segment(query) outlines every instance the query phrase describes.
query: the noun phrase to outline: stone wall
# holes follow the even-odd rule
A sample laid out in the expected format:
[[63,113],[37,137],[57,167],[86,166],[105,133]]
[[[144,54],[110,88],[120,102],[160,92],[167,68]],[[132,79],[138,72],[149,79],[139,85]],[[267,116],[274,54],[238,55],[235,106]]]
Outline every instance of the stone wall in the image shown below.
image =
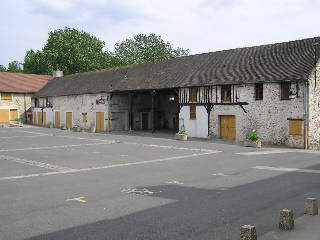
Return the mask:
[[[45,125],[50,122],[55,123],[55,112],[60,112],[60,125],[66,125],[66,112],[72,112],[73,126],[80,126],[88,129],[96,124],[96,112],[105,112],[105,120],[108,117],[109,105],[109,94],[86,94],[84,95],[75,95],[69,96],[53,97],[53,108],[44,108],[43,111],[46,112],[46,123],[43,124]],[[83,113],[87,113],[88,122],[83,122]],[[32,112],[42,112],[41,108],[34,108]],[[109,124],[107,119],[105,121],[105,130],[107,130]],[[97,105],[97,100],[101,102]],[[39,100],[42,102],[42,99]]]
[[[257,130],[258,134],[261,138],[263,143],[268,144],[288,144],[289,128],[288,118],[297,119],[303,119],[304,115],[303,105],[304,93],[304,87],[303,83],[299,83],[298,97],[290,100],[280,100],[280,84],[276,83],[263,84],[263,100],[255,100],[254,84],[238,86],[237,93],[239,98],[238,102],[248,102],[249,104],[244,107],[247,113],[242,110],[240,106],[214,106],[210,116],[210,132],[212,137],[216,138],[220,138],[220,128],[219,115],[235,115],[236,119],[236,141],[241,142],[245,141],[250,133],[253,129]],[[303,136],[300,136],[300,142],[302,148],[303,146]],[[220,88],[218,92],[220,94]]]
[[314,79],[315,79],[314,73],[313,72],[309,78],[309,129],[308,133],[309,139],[309,148],[312,149],[320,149],[320,81],[320,67],[318,63],[317,72],[317,87],[315,87],[315,83]]
[[31,100],[32,94],[26,94],[25,97],[23,93],[12,93],[12,100],[1,100],[0,98],[0,109],[16,109],[18,112],[18,116],[24,120],[25,122],[25,109],[28,111],[31,107]]

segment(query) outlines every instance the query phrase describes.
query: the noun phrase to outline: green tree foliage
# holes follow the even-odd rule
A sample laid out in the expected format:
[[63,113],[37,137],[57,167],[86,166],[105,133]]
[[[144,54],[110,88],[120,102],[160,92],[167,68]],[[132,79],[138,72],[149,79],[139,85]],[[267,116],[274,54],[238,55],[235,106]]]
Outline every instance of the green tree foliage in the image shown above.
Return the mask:
[[18,73],[19,73],[23,72],[22,65],[20,62],[16,61],[13,61],[9,63],[8,66],[7,72]]
[[25,73],[42,74],[46,74],[49,72],[48,67],[47,61],[43,52],[41,51],[35,51],[31,49],[32,50],[27,51],[24,60],[24,71]]
[[161,37],[153,33],[148,35],[144,34],[140,34],[136,35],[132,38],[127,39],[115,45],[115,56],[120,59],[121,64],[126,65],[130,64],[147,62],[154,61],[158,59],[167,59],[175,57],[184,56],[189,55],[189,50],[181,48],[174,48],[169,42],[165,42]]
[[0,72],[6,72],[7,70],[5,66],[1,65],[0,66]]
[[161,37],[155,34],[146,35],[144,34],[139,34],[129,39],[127,39],[115,45],[115,52],[104,51],[105,43],[94,36],[88,33],[71,28],[66,28],[53,31],[49,33],[49,37],[45,45],[41,51],[37,51],[31,50],[27,51],[24,61],[24,73],[51,74],[55,70],[61,70],[66,74],[70,74],[80,72],[84,72],[103,69],[117,66],[154,61],[158,59],[167,59],[175,57],[188,55],[190,51],[180,48],[174,48],[169,42],[165,42]]
[[94,36],[88,33],[74,29],[68,28],[60,29],[49,33],[49,38],[43,50],[46,58],[50,72],[57,69],[64,71],[67,74],[79,72],[84,72],[99,69],[106,67],[106,62],[108,62],[108,54],[102,50],[104,49],[105,43]]
[[88,33],[71,28],[63,28],[65,29],[60,29],[50,32],[47,42],[42,51],[37,51],[29,50],[26,55],[25,60],[25,72],[29,73],[50,74],[55,70],[61,70],[66,74],[70,74],[80,72],[85,72],[109,67],[113,62],[113,56],[108,52],[103,51],[105,43],[94,36]]

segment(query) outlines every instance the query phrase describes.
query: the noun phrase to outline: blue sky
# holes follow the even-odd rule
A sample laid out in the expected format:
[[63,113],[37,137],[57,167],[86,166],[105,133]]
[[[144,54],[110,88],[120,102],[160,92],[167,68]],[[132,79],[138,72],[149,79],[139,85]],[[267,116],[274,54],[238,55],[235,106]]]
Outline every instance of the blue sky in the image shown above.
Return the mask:
[[320,36],[318,18],[320,6],[320,0],[2,0],[0,4],[1,9],[0,22],[0,43],[1,49],[0,64],[5,65],[14,60],[23,61],[25,53],[28,49],[41,49],[45,43],[49,31],[65,27],[72,27],[92,33],[106,42],[106,48],[111,51],[115,43],[139,33],[156,33],[175,45],[190,49],[191,54],[248,46],[293,40],[310,37]]

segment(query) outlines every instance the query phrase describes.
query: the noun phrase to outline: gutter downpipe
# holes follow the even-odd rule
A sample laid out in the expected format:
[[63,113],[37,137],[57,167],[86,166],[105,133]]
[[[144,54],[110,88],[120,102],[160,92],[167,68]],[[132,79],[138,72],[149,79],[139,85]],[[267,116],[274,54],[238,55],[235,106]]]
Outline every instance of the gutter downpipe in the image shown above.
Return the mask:
[[308,142],[308,138],[309,120],[309,78],[305,83],[305,87],[304,110],[304,144],[304,149],[308,149],[309,145]]

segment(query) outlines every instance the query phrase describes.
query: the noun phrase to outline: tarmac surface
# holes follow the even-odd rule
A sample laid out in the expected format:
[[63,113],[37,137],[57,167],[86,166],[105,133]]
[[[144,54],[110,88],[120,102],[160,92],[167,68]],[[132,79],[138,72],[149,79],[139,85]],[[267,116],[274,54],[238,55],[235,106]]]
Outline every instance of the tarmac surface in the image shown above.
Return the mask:
[[176,239],[222,240],[239,239],[240,226],[247,224],[256,225],[259,236],[267,236],[278,227],[279,211],[284,208],[293,209],[297,218],[303,215],[304,199],[308,197],[320,198],[320,153],[316,152],[283,148],[266,148],[258,149],[212,142],[194,141],[178,141],[170,139],[110,134],[101,134],[81,133],[36,127],[29,128],[0,128],[0,240],[29,239],[35,240],[50,239],[141,240]]

